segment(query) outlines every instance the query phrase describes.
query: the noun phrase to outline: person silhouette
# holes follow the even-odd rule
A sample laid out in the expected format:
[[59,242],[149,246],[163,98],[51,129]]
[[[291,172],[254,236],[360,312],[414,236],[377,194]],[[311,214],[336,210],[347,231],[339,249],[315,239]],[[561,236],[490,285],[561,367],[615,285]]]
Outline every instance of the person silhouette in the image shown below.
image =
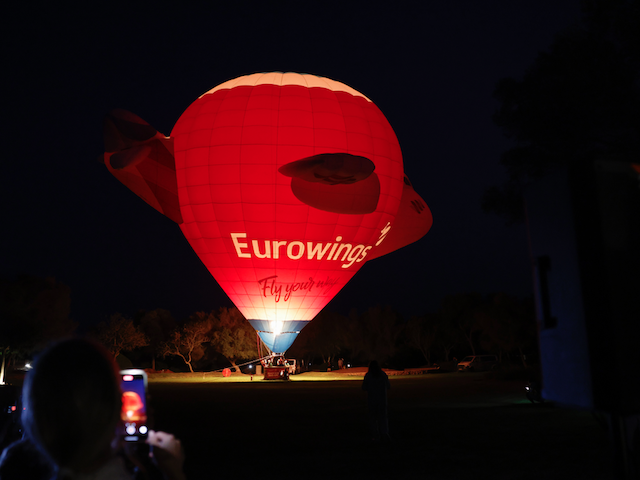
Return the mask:
[[386,441],[390,440],[388,423],[387,402],[387,392],[390,388],[390,383],[387,375],[380,367],[377,361],[373,360],[370,364],[362,384],[362,390],[367,391],[367,398],[370,430],[374,441],[382,440]]
[[[25,378],[23,389],[24,408],[22,418],[26,436],[51,464],[58,480],[128,480],[135,477],[125,464],[126,453],[120,444],[117,429],[120,423],[122,400],[118,371],[112,357],[102,346],[91,341],[79,338],[72,338],[57,342],[43,351],[36,360],[32,369]],[[153,448],[153,462],[167,480],[184,480],[183,466],[184,458],[180,441],[165,432],[150,431],[147,441]]]

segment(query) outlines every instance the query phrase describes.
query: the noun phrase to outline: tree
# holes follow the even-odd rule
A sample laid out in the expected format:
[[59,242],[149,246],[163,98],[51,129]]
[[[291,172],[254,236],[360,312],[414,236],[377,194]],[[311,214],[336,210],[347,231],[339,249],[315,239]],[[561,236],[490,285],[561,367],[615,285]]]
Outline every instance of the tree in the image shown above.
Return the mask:
[[537,330],[533,305],[530,300],[521,301],[510,295],[503,293],[499,293],[490,297],[488,302],[483,307],[480,314],[480,321],[482,328],[481,344],[484,349],[497,352],[502,362],[503,354],[509,354],[513,352],[518,352],[524,367],[527,367],[526,358],[524,354],[525,349],[535,344]]
[[4,382],[4,372],[7,361],[17,355],[25,355],[41,347],[47,342],[71,334],[78,325],[69,319],[70,305],[70,288],[51,277],[43,278],[26,275],[19,275],[14,280],[0,279],[0,352],[2,356],[2,363],[0,367],[0,384]]
[[234,307],[230,308],[222,307],[213,317],[213,324],[211,340],[211,345],[230,362],[237,372],[241,372],[236,362],[242,359],[254,358],[257,354],[256,334],[254,330],[238,309]]
[[483,210],[501,215],[510,223],[523,221],[524,214],[521,191],[529,183],[564,165],[587,165],[594,160],[637,162],[640,157],[640,38],[640,7],[638,3],[615,0],[594,0],[583,3],[584,20],[582,25],[568,30],[558,35],[548,52],[541,53],[521,80],[509,78],[499,81],[494,95],[502,103],[493,120],[517,145],[504,153],[500,161],[507,169],[508,179],[504,185],[492,187],[485,192],[482,202]]
[[176,322],[169,311],[162,309],[157,309],[147,312],[141,312],[139,323],[141,329],[144,333],[149,341],[148,348],[150,350],[152,359],[152,369],[156,370],[156,357],[162,355],[162,350],[164,346],[169,339],[176,326]]
[[125,317],[119,313],[112,314],[108,321],[101,322],[97,327],[97,339],[111,352],[115,360],[122,351],[130,351],[148,345],[149,341],[140,328],[134,325],[133,320]]
[[200,351],[202,357],[202,344],[210,341],[211,337],[211,331],[215,318],[213,314],[207,314],[203,312],[197,312],[190,317],[185,323],[174,330],[161,350],[163,358],[169,355],[180,356],[193,374],[192,362],[196,359],[194,353]]
[[[439,312],[443,327],[448,326],[458,331],[467,342],[471,350],[472,354],[476,355],[476,343],[481,327],[478,315],[478,310],[482,302],[482,297],[476,293],[463,293],[465,294],[449,295],[444,297]],[[455,340],[455,336],[451,335],[451,340]]]
[[457,325],[449,319],[439,310],[433,317],[437,324],[437,337],[436,335],[437,342],[441,347],[444,354],[444,361],[449,362],[452,350],[460,344],[462,339],[461,332]]
[[312,357],[320,356],[324,363],[330,364],[333,358],[338,355],[344,350],[348,343],[346,326],[348,322],[346,317],[337,313],[326,310],[323,310],[302,330],[292,347],[291,352],[301,357]]
[[420,351],[429,365],[432,363],[432,352],[438,337],[440,323],[438,314],[427,314],[417,317],[416,315],[409,320],[405,332],[408,343]]
[[367,362],[375,359],[381,364],[390,360],[396,353],[403,326],[399,315],[389,306],[376,306],[359,315],[353,310],[349,317],[348,346],[356,359]]

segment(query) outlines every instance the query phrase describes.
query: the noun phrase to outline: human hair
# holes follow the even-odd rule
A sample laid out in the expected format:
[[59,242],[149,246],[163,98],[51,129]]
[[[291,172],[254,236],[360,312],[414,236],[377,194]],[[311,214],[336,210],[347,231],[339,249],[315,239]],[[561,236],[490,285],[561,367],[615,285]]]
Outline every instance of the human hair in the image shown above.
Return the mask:
[[22,418],[26,433],[34,443],[58,468],[78,472],[86,471],[106,454],[115,435],[120,416],[121,404],[121,395],[115,362],[103,347],[89,340],[78,338],[72,338],[55,343],[40,354],[25,379],[23,390],[24,408]]
[[373,360],[374,361],[371,361],[369,365],[368,372],[372,376],[376,378],[380,377],[382,374],[382,370],[377,361]]

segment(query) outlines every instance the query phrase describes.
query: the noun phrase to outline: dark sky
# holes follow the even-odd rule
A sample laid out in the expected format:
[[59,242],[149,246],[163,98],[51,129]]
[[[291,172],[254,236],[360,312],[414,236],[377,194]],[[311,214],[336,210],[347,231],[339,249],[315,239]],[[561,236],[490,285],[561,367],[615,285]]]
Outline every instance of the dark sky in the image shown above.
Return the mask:
[[433,212],[434,226],[421,241],[365,265],[327,308],[346,314],[353,307],[361,311],[376,304],[391,305],[407,317],[436,309],[445,294],[472,291],[483,293],[503,291],[526,297],[532,291],[524,226],[505,227],[502,219],[482,212],[479,201],[485,188],[502,182],[506,176],[498,163],[500,153],[512,145],[490,121],[498,103],[491,97],[497,81],[506,76],[520,77],[540,52],[549,46],[557,32],[579,21],[579,0],[464,0],[401,2],[314,2],[266,1],[260,2],[209,2],[209,7],[170,7],[158,2],[146,7],[100,7],[90,1],[81,9],[48,3],[43,7],[13,5],[4,9],[3,46],[6,84],[3,93],[3,119],[1,275],[10,278],[19,273],[55,277],[71,287],[73,320],[90,323],[118,311],[129,315],[138,309],[167,308],[178,318],[232,304],[191,249],[179,228],[122,186],[98,161],[103,151],[102,118],[112,108],[124,108],[136,113],[167,135],[178,117],[199,95],[221,82],[245,74],[266,71],[292,71],[326,76],[352,86],[374,101],[387,117],[401,142],[407,175]]

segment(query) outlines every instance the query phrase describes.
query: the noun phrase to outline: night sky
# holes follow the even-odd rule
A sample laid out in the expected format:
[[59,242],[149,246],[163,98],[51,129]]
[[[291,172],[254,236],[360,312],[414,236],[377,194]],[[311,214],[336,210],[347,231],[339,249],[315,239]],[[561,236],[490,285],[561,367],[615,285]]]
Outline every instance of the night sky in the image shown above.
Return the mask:
[[168,135],[179,115],[202,93],[231,78],[256,72],[291,71],[325,76],[348,84],[375,102],[393,126],[402,148],[407,175],[433,212],[434,225],[421,241],[365,265],[327,308],[344,314],[379,304],[392,306],[406,317],[436,310],[444,295],[472,291],[483,293],[502,291],[524,297],[532,293],[525,226],[505,227],[503,219],[482,212],[479,200],[487,187],[503,182],[506,173],[498,163],[501,152],[513,145],[490,120],[498,102],[491,96],[499,78],[520,77],[559,32],[580,20],[579,0],[454,0],[410,2],[296,2],[292,1],[210,2],[208,7],[173,7],[157,2],[147,7],[100,7],[90,1],[81,10],[48,2],[44,8],[16,3],[4,8],[3,42],[5,81],[3,96],[2,219],[0,275],[10,278],[21,273],[54,277],[72,288],[72,318],[82,323],[94,323],[117,311],[129,315],[140,309],[166,308],[178,318],[232,304],[189,246],[178,226],[143,202],[119,182],[98,162],[103,152],[102,119],[109,110],[122,107],[139,115],[160,131]]

